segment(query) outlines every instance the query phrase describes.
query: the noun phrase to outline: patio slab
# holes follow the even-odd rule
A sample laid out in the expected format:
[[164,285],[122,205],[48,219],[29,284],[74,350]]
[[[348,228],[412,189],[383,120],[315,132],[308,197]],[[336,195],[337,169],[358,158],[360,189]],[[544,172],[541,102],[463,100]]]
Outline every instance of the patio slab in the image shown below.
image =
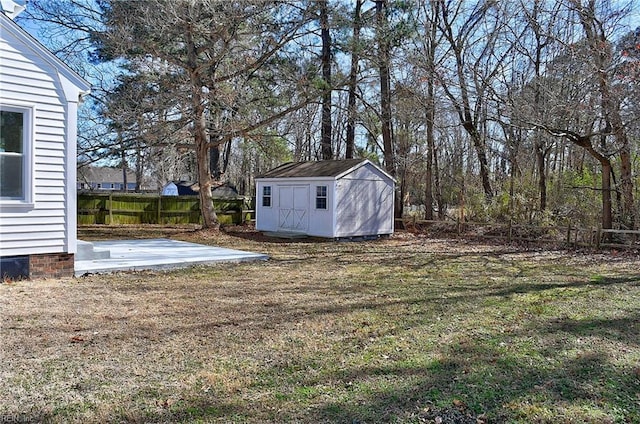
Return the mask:
[[109,258],[75,261],[75,275],[80,276],[86,274],[134,270],[165,269],[184,267],[199,264],[210,264],[224,262],[237,262],[263,260],[267,260],[268,256],[263,254],[173,240],[167,239],[140,239],[138,240],[99,241],[93,242],[94,247],[100,250],[107,250],[111,253]]

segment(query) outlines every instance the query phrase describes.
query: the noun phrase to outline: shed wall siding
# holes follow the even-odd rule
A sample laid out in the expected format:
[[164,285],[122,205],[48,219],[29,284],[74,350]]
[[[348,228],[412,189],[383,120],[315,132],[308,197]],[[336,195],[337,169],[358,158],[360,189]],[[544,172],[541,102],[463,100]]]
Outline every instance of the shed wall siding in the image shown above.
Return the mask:
[[390,234],[394,232],[393,215],[394,190],[392,181],[374,167],[367,165],[360,168],[340,179],[337,184],[335,237],[345,237]]
[[[335,199],[336,195],[336,183],[335,179],[330,181],[318,181],[310,184],[310,190],[311,192],[309,208],[310,212],[310,220],[309,235],[321,237],[327,237],[331,238],[335,236],[334,226],[335,220],[335,207],[336,203]],[[316,188],[319,186],[327,186],[327,209],[316,209]]]
[[0,83],[1,101],[9,104],[16,102],[35,105],[35,118],[33,171],[34,189],[33,195],[34,207],[25,207],[3,208],[0,202],[0,256],[58,253],[68,252],[67,240],[68,224],[65,212],[67,206],[66,187],[66,168],[75,164],[67,164],[66,127],[67,120],[65,96],[58,80],[57,70],[49,63],[31,50],[20,40],[5,32],[0,37],[0,55],[2,59],[0,70]]
[[[274,189],[275,183],[271,181],[256,181],[256,229],[260,231],[277,231],[277,209],[274,203]],[[271,202],[271,206],[266,207],[262,205],[263,195],[263,187],[270,186],[272,187]]]

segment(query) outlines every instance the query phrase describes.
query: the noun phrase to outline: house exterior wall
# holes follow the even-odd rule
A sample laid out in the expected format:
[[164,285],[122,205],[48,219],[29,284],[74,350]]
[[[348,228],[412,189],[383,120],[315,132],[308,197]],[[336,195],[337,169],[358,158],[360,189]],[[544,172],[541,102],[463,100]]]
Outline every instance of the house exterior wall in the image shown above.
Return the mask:
[[0,105],[28,108],[33,111],[32,126],[26,130],[31,132],[30,143],[31,149],[26,159],[30,168],[28,174],[31,193],[29,201],[13,201],[0,198],[0,257],[27,255],[43,255],[32,261],[40,269],[39,262],[52,263],[38,258],[62,258],[60,268],[66,269],[76,250],[76,144],[77,106],[80,94],[90,87],[85,81],[82,87],[72,82],[69,78],[81,79],[66,69],[61,71],[52,55],[43,54],[44,48],[4,16],[0,16],[0,57]]
[[30,255],[29,260],[29,278],[68,278],[74,276],[74,254],[62,253],[52,253],[48,254]]

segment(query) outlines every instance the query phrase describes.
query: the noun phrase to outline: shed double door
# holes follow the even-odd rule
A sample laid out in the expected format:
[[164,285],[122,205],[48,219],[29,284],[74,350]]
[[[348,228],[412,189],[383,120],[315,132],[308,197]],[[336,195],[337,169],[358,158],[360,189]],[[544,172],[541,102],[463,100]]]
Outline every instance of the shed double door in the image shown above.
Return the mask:
[[309,185],[287,185],[285,186],[279,186],[278,194],[279,200],[279,218],[278,223],[279,229],[300,232],[308,230],[309,214]]

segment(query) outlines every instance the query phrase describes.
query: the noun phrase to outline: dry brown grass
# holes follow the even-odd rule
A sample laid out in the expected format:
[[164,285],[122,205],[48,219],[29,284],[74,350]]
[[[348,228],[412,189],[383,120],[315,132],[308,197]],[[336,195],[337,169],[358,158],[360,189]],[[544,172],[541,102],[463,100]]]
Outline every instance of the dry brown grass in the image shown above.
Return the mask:
[[83,239],[166,237],[268,253],[269,262],[230,264],[161,272],[139,272],[98,275],[69,280],[26,281],[0,285],[0,379],[2,386],[0,417],[31,422],[432,422],[457,422],[620,422],[640,420],[640,270],[640,258],[610,253],[587,254],[559,251],[540,251],[426,238],[403,233],[386,240],[351,243],[319,240],[283,241],[265,238],[248,229],[237,228],[221,233],[200,232],[192,228],[113,228],[91,227],[81,230]]

